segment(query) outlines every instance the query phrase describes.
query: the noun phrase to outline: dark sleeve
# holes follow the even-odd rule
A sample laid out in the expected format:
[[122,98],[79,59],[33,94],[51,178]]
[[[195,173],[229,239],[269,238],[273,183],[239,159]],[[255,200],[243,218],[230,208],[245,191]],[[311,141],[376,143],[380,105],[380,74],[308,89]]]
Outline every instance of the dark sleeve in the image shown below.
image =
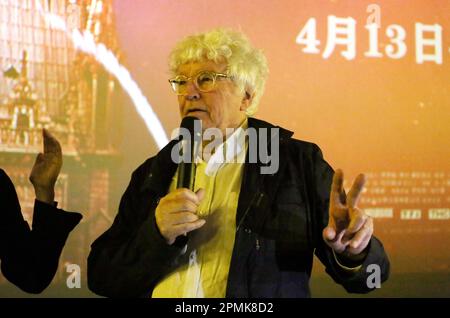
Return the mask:
[[1,268],[4,275],[8,280],[24,291],[30,293],[41,293],[51,282],[57,270],[60,256],[68,236],[73,229],[80,221],[82,217],[80,213],[68,212],[57,209],[55,205],[51,205],[35,200],[33,222],[32,230],[30,231],[27,223],[22,219],[21,224],[17,224],[10,228],[8,235],[8,246],[5,250],[2,259]]
[[135,297],[148,296],[156,283],[167,270],[172,262],[181,252],[182,248],[174,245],[169,246],[159,232],[156,225],[154,214],[158,199],[153,195],[145,195],[140,192],[140,186],[142,182],[142,169],[137,169],[133,174],[129,185],[121,199],[118,213],[111,227],[92,244],[90,254],[88,258],[88,285],[90,290],[99,295],[110,297]]
[[[369,277],[373,272],[372,267],[367,267],[372,264],[378,265],[380,270],[380,281],[383,282],[389,277],[390,264],[382,244],[376,237],[372,236],[367,249],[367,254],[361,265],[360,269],[353,272],[343,269],[336,261],[331,248],[326,245],[322,238],[322,232],[328,223],[329,214],[328,214],[331,185],[334,172],[330,165],[324,160],[321,150],[317,145],[313,145],[312,157],[313,173],[313,180],[316,191],[316,195],[314,201],[314,205],[316,241],[316,245],[315,254],[326,267],[326,271],[333,279],[336,283],[340,284],[345,288],[347,292],[356,293],[366,293],[374,289],[367,286],[367,281]],[[356,264],[343,264],[349,267],[355,267]]]

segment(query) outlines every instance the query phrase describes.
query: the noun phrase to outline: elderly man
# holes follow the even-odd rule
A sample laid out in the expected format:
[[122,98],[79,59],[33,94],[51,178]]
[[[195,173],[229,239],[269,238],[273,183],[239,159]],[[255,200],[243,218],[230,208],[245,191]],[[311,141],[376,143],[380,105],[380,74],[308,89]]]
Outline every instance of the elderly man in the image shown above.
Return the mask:
[[[373,222],[357,205],[364,182],[364,175],[358,175],[347,197],[343,189],[343,173],[338,169],[335,174],[323,158],[321,151],[317,145],[292,138],[292,132],[254,118],[268,72],[266,60],[262,52],[254,48],[243,34],[227,29],[217,29],[188,37],[180,42],[171,53],[169,66],[174,76],[169,81],[178,98],[181,117],[194,116],[201,120],[203,129],[216,128],[222,132],[221,148],[217,148],[196,160],[195,189],[177,188],[177,166],[170,154],[178,140],[173,140],[155,156],[144,162],[133,174],[129,185],[121,200],[118,214],[112,226],[93,243],[88,262],[88,283],[91,290],[104,296],[145,297],[309,297],[309,281],[314,253],[318,256],[332,278],[349,292],[366,293],[375,287],[368,282],[367,267],[372,264],[378,265],[380,282],[386,280],[389,272],[389,262],[381,243],[373,235]],[[278,152],[278,167],[275,173],[263,174],[260,168],[268,163],[263,160],[249,161],[249,140],[241,137],[249,129],[268,129],[277,132],[266,144],[268,153]],[[224,152],[230,160],[217,160]]]

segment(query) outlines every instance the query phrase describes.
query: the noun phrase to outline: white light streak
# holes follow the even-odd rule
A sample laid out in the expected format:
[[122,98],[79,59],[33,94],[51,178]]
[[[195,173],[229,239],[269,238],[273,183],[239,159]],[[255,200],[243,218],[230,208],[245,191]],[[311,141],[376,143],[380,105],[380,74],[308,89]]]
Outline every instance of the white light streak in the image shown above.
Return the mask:
[[36,5],[40,13],[51,28],[64,31],[72,41],[75,48],[87,54],[94,56],[97,61],[104,66],[106,70],[114,76],[131,98],[138,113],[142,118],[148,130],[161,150],[168,142],[168,138],[163,127],[156,114],[137,84],[134,80],[129,72],[124,66],[120,64],[115,55],[102,43],[96,43],[93,35],[88,31],[81,32],[75,28],[71,31],[69,31],[65,22],[60,16],[47,12],[45,12],[39,0],[36,0]]

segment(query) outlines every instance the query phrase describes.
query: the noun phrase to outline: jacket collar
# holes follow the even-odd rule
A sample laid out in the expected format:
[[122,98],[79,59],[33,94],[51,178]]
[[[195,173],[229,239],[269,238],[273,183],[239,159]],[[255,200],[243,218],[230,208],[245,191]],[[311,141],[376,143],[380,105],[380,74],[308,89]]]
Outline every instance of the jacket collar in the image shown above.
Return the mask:
[[[148,175],[144,181],[139,191],[144,192],[151,191],[160,197],[166,194],[173,176],[177,169],[177,164],[172,161],[171,156],[172,148],[177,144],[178,140],[172,140],[153,158],[151,167]],[[248,128],[254,128],[258,132],[264,129],[267,129],[267,136],[273,137],[268,139],[268,151],[271,151],[271,144],[274,138],[279,138],[280,148],[281,151],[281,145],[291,138],[293,132],[259,119],[248,117]],[[246,158],[246,162],[241,189],[252,189],[247,187],[258,185],[263,186],[261,182],[265,179],[266,175],[261,174],[261,169],[265,164],[259,161],[252,163],[249,162],[249,149],[247,149]],[[253,191],[241,191],[239,198],[237,221],[242,217],[250,203],[257,203],[251,194],[258,193]],[[274,128],[278,128],[278,133],[273,136],[269,132]],[[283,164],[282,156],[280,156],[280,161],[279,172],[281,171]],[[257,144],[259,145],[259,132],[257,135]]]
[[279,129],[280,137],[280,143],[285,141],[290,138],[293,134],[293,132],[278,126],[275,126],[265,121],[261,120],[252,117],[248,117],[248,127],[251,127],[257,129],[266,129],[277,128]]

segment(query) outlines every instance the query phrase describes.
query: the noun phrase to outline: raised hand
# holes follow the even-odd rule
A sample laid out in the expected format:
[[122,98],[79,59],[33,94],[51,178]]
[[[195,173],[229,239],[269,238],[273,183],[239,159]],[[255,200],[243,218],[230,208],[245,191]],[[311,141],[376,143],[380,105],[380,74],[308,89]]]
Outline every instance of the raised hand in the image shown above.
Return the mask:
[[34,187],[37,199],[43,202],[52,203],[54,199],[54,187],[62,166],[62,152],[61,147],[57,139],[53,136],[45,129],[43,129],[43,136],[44,152],[37,155],[36,159],[29,178]]
[[347,197],[346,196],[343,187],[343,172],[338,169],[334,174],[331,188],[329,210],[329,221],[327,226],[323,231],[323,238],[326,244],[332,248],[336,253],[341,254],[350,259],[361,254],[367,246],[373,234],[373,223],[372,219],[357,207],[365,181],[365,177],[362,173],[355,179]]

